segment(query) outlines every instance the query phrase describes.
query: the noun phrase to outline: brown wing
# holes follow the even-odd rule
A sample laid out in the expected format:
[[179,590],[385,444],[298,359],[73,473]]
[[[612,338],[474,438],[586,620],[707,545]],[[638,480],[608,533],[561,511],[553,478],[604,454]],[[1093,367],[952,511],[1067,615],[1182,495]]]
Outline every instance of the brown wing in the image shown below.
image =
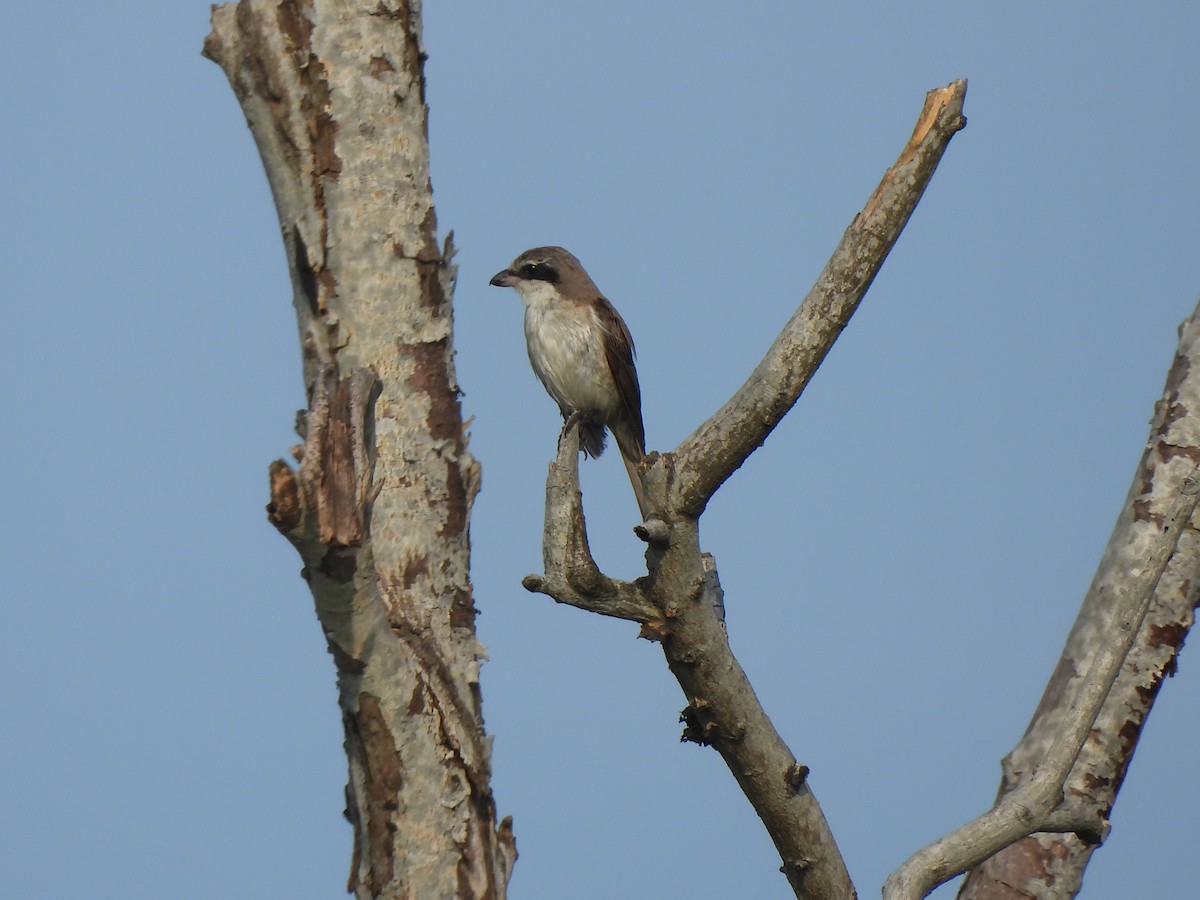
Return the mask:
[[645,439],[641,408],[640,389],[634,360],[635,350],[633,340],[625,323],[608,300],[601,296],[595,301],[594,308],[604,333],[604,347],[607,363],[618,392],[621,407],[618,420],[607,423],[624,455],[636,460],[645,455]]

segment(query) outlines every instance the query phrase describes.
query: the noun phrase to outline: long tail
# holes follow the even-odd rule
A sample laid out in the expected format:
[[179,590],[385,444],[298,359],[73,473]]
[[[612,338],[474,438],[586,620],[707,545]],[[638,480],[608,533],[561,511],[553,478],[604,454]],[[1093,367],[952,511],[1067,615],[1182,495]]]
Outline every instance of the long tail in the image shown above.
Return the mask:
[[650,515],[643,487],[638,469],[638,463],[630,459],[622,453],[621,457],[627,471],[643,522]]

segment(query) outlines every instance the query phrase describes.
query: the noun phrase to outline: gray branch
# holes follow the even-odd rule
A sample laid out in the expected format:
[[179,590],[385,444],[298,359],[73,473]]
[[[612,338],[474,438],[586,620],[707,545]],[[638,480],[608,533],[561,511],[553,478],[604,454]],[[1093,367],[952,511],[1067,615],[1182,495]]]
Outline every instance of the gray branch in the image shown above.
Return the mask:
[[966,90],[965,79],[929,92],[911,138],[895,164],[887,172],[863,210],[855,218],[807,296],[749,378],[733,397],[676,449],[676,508],[680,513],[698,517],[715,491],[763,442],[797,400],[859,304],[915,208],[954,134],[965,126],[962,108]]
[[724,620],[724,602],[714,558],[700,549],[698,520],[712,494],[764,439],[791,407],[847,323],[918,202],[953,134],[966,124],[961,113],[966,84],[961,81],[929,93],[914,132],[901,155],[851,225],[819,280],[748,381],[729,402],[671,454],[649,453],[643,464],[643,482],[654,517],[634,530],[647,544],[647,575],[633,583],[617,582],[600,572],[588,550],[577,475],[578,437],[573,423],[566,424],[548,480],[543,548],[546,576],[527,576],[524,584],[565,604],[642,623],[642,636],[660,641],[666,658],[686,697],[683,740],[716,748],[762,820],[783,861],[782,870],[797,897],[819,900],[844,900],[857,896],[828,824],[807,781],[809,768],[799,763],[773,725],[730,648]]
[[688,703],[682,714],[683,740],[716,748],[763,821],[783,860],[782,869],[798,897],[846,900],[856,895],[821,808],[806,782],[809,767],[799,764],[772,724],[729,646],[725,629],[723,596],[713,557],[699,550],[697,523],[693,520],[674,521],[665,541],[651,543],[647,553],[650,575],[633,583],[615,581],[600,572],[588,549],[578,484],[578,431],[572,420],[564,428],[548,480],[543,550],[547,576],[527,576],[523,582],[527,589],[548,594],[562,604],[642,623],[641,636],[661,642],[668,665],[683,689]]
[[602,574],[590,553],[579,485],[578,460],[580,450],[578,418],[572,418],[565,424],[560,437],[557,457],[550,465],[547,479],[543,552],[544,576],[528,575],[521,582],[527,590],[548,595],[557,602],[595,613],[646,624],[660,618],[659,612],[646,598],[640,587],[635,584],[614,580]]
[[[1162,636],[1164,606],[1186,632],[1195,593],[1188,587],[1187,613],[1176,600],[1181,584],[1193,582],[1200,569],[1195,531],[1189,528],[1200,492],[1200,421],[1191,414],[1200,407],[1200,310],[1181,329],[1181,342],[1132,488],[1054,676],[1026,737],[1006,762],[1006,782],[994,808],[913,855],[884,883],[883,896],[889,900],[919,898],[949,879],[984,862],[964,887],[964,896],[990,896],[988,884],[1007,883],[1033,896],[1030,879],[1046,882],[1037,896],[1074,896],[1089,852],[1109,835],[1108,813],[1135,740],[1155,691],[1144,689],[1147,677],[1157,686],[1164,674]],[[1123,751],[1101,757],[1095,747],[1116,734]],[[1079,869],[1068,876],[1061,866],[1074,853],[1081,854]],[[1036,833],[1046,833],[1046,841],[1021,841]],[[1050,844],[1068,842],[1055,852]]]
[[[1175,659],[1192,626],[1200,587],[1200,535],[1194,526],[1179,528],[1180,507],[1190,505],[1200,456],[1200,306],[1181,328],[1179,345],[1152,421],[1148,442],[1112,534],[1059,661],[1024,736],[1003,761],[1002,799],[1040,776],[1044,760],[1071,731],[1088,694],[1093,698],[1104,689],[1093,674],[1099,661],[1111,657],[1134,639],[1065,783],[1063,807],[1090,813],[1085,818],[1101,825],[1100,840],[1107,834],[1107,819],[1151,707],[1164,679],[1174,671]],[[1068,830],[1043,826],[973,868],[960,893],[960,898],[991,898],[1000,885],[1014,885],[1027,894],[1050,899],[1074,897],[1099,839],[1084,832],[1048,834]],[[1121,610],[1169,547],[1174,549],[1154,590],[1144,621],[1130,633],[1115,632],[1113,622],[1124,624]]]
[[1171,508],[1160,524],[1161,538],[1149,559],[1139,560],[1124,583],[1113,587],[1116,603],[1106,631],[1112,638],[1099,648],[1072,704],[1066,711],[1057,736],[1033,777],[1001,797],[992,809],[913,855],[884,882],[884,900],[915,900],[1021,838],[1038,831],[1081,830],[1093,841],[1107,832],[1107,822],[1094,812],[1062,810],[1065,783],[1148,611],[1158,585],[1200,498],[1200,482],[1195,465],[1191,467]]

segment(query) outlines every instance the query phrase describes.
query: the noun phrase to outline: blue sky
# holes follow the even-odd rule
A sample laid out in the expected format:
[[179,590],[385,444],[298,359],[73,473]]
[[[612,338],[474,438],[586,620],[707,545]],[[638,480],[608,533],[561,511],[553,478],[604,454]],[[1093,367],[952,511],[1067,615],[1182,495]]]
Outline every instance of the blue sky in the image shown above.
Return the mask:
[[[1002,756],[1020,736],[1041,694],[1129,483],[1182,321],[1200,296],[1196,233],[1200,10],[1192,4],[1057,6],[1046,4],[894,4],[506,3],[466,1],[426,9],[433,180],[441,230],[457,233],[457,366],[484,482],[471,528],[480,634],[491,654],[482,679],[500,812],[514,815],[520,856],[511,890],[519,898],[790,896],[768,838],[713,752],[678,743],[681,697],[656,646],[635,639],[635,627],[558,607],[519,586],[538,566],[542,485],[559,418],[527,367],[516,295],[488,287],[486,278],[527,247],[552,242],[572,248],[626,319],[637,341],[649,446],[673,448],[744,380],[908,136],[927,89],[968,77],[968,121],[860,311],[794,411],[708,508],[702,538],[719,562],[734,649],[810,777],[864,898],[906,855],[991,803]],[[266,463],[286,453],[303,396],[287,274],[269,193],[249,132],[219,69],[199,56],[209,5],[182,1],[64,2],[7,9],[0,267],[7,290],[3,466],[7,642],[1,658],[0,894],[34,898],[340,897],[349,863],[350,829],[341,818],[344,765],[332,670],[293,551],[265,522]],[[1084,897],[1183,896],[1194,883],[1198,677],[1188,649],[1153,712]],[[641,571],[631,496],[616,454],[584,466],[584,500],[599,562],[619,578]]]

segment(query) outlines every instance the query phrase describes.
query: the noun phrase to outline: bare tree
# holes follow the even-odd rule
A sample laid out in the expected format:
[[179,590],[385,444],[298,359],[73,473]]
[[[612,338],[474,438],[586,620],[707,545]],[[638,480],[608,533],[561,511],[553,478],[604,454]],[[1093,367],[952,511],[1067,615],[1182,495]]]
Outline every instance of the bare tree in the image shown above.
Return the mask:
[[[439,247],[429,181],[419,0],[243,0],[215,9],[205,53],[225,70],[254,133],[273,192],[290,266],[310,406],[299,416],[298,468],[277,460],[271,467],[270,520],[296,545],[337,670],[350,773],[346,811],[356,834],[349,889],[361,897],[503,897],[517,852],[508,821],[497,824],[490,782],[490,745],[482,725],[467,528],[479,467],[467,450],[453,366],[451,243]],[[763,821],[782,858],[782,870],[798,898],[850,898],[856,892],[801,764],[778,735],[728,645],[716,561],[699,546],[699,520],[712,496],[790,410],[860,302],[915,207],[963,118],[966,83],[930,91],[912,136],[854,221],[814,286],[742,388],[676,449],[648,455],[639,469],[650,513],[636,531],[647,544],[647,575],[625,583],[602,574],[590,553],[578,486],[578,423],[568,422],[547,482],[543,574],[526,577],[525,587],[579,608],[640,623],[642,635],[658,641],[686,697],[684,737],[717,750]],[[1200,438],[1191,411],[1200,400],[1200,379],[1190,368],[1200,349],[1200,317],[1188,321],[1131,493],[1060,663],[1026,735],[1006,760],[1000,797],[993,809],[912,857],[885,884],[886,897],[918,897],[973,866],[963,897],[1073,896],[1091,851],[1107,834],[1107,817],[1149,706],[1191,624],[1200,543],[1188,528],[1199,493]]]

